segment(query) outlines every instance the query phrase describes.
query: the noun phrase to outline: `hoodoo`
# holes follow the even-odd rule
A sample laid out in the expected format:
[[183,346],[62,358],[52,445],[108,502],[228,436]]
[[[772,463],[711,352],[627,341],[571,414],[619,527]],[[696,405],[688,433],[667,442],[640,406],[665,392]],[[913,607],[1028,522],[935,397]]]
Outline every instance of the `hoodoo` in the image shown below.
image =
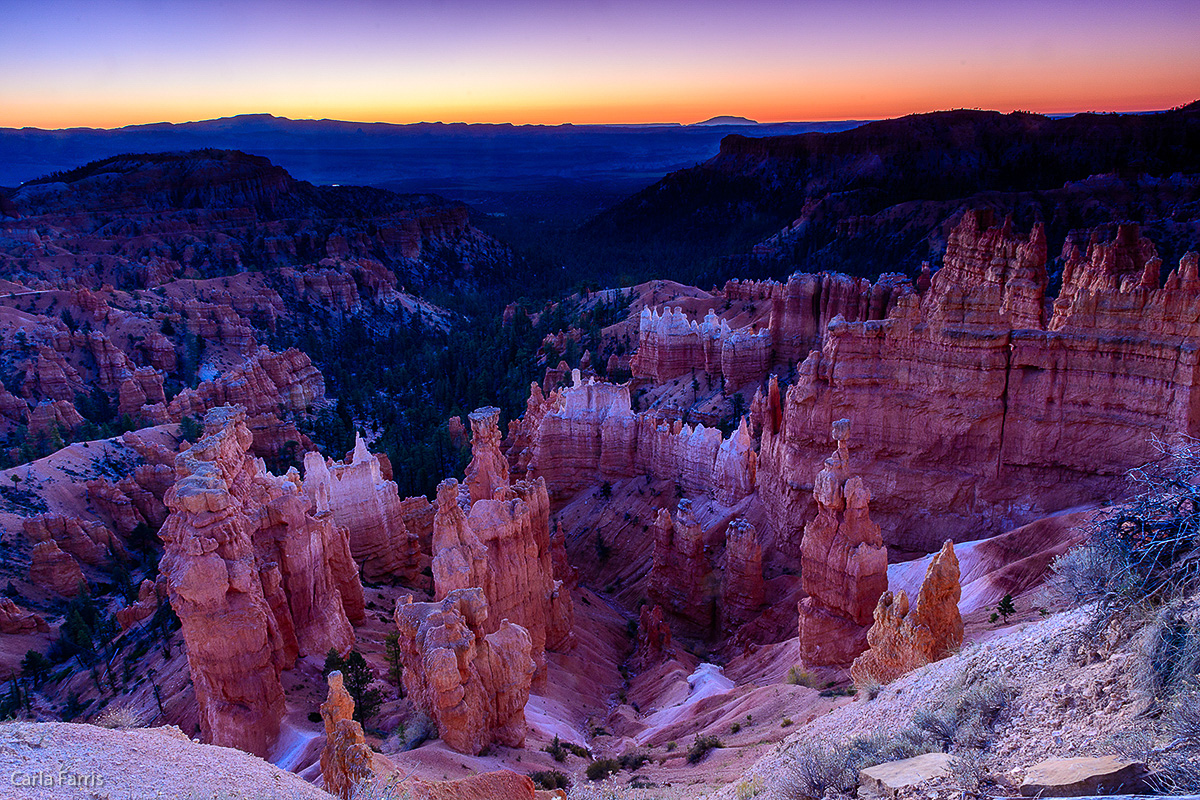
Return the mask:
[[207,741],[264,755],[277,736],[284,708],[280,671],[291,667],[298,656],[348,650],[354,639],[351,621],[363,619],[362,587],[351,557],[345,530],[307,513],[308,504],[294,481],[266,473],[263,461],[248,454],[253,440],[242,408],[219,407],[206,414],[203,438],[176,458],[177,483],[166,495],[170,513],[160,533],[166,549],[161,564],[172,606],[180,619],[200,713],[201,731]]
[[818,515],[804,528],[801,551],[803,587],[808,596],[799,603],[799,640],[803,660],[810,665],[847,665],[867,647],[867,633],[877,601],[887,588],[887,549],[884,545],[879,526],[871,521],[869,510],[870,492],[860,476],[852,474],[848,444],[850,421],[843,419],[833,423],[832,437],[838,446],[815,478],[813,493]]

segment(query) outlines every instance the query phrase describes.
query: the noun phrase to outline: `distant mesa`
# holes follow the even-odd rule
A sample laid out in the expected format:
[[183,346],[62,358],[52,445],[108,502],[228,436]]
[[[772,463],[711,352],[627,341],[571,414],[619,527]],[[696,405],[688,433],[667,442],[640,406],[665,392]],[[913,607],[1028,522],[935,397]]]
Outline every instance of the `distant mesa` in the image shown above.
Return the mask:
[[754,126],[759,124],[757,121],[738,116],[723,115],[713,117],[702,122],[694,123],[694,126]]

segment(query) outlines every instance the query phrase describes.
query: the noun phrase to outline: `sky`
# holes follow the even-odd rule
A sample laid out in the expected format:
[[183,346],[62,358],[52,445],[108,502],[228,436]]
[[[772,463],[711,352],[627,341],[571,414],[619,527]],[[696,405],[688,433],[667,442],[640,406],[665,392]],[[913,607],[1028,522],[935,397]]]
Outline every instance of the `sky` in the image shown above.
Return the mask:
[[1200,98],[1200,4],[1195,0],[991,2],[938,0],[640,0],[339,0],[0,0],[0,127],[104,127],[261,113],[290,117],[399,122],[625,123],[694,122],[718,115],[739,115],[762,121],[872,119],[953,108],[1054,112],[1162,110]]

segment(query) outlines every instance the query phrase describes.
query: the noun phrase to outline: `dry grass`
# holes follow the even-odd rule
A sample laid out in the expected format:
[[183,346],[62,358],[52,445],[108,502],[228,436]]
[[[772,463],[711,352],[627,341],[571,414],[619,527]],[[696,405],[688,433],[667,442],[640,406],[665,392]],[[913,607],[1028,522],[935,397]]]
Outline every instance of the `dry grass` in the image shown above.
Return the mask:
[[146,720],[140,712],[128,705],[110,705],[97,715],[93,721],[96,726],[112,729],[125,729],[146,727]]
[[382,781],[372,780],[362,781],[355,785],[351,793],[350,800],[409,800],[411,795],[408,789],[398,785],[408,776],[397,773],[390,778]]
[[817,688],[819,682],[817,677],[812,673],[797,666],[792,666],[789,670],[786,679],[786,684],[804,686],[810,688]]

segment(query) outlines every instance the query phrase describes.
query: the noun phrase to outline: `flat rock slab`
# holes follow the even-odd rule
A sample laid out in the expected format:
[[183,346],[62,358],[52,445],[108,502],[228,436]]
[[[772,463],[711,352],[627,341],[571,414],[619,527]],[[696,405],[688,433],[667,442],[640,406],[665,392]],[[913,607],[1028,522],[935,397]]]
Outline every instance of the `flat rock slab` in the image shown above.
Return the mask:
[[1144,763],[1119,759],[1113,756],[1096,758],[1088,757],[1048,760],[1029,768],[1021,787],[1021,795],[1027,797],[1082,797],[1099,794],[1136,793],[1145,790],[1145,780],[1148,770]]
[[892,796],[900,789],[911,787],[930,780],[951,775],[950,765],[952,760],[949,754],[939,752],[919,755],[911,758],[884,763],[861,770],[859,774],[860,785],[859,796]]

